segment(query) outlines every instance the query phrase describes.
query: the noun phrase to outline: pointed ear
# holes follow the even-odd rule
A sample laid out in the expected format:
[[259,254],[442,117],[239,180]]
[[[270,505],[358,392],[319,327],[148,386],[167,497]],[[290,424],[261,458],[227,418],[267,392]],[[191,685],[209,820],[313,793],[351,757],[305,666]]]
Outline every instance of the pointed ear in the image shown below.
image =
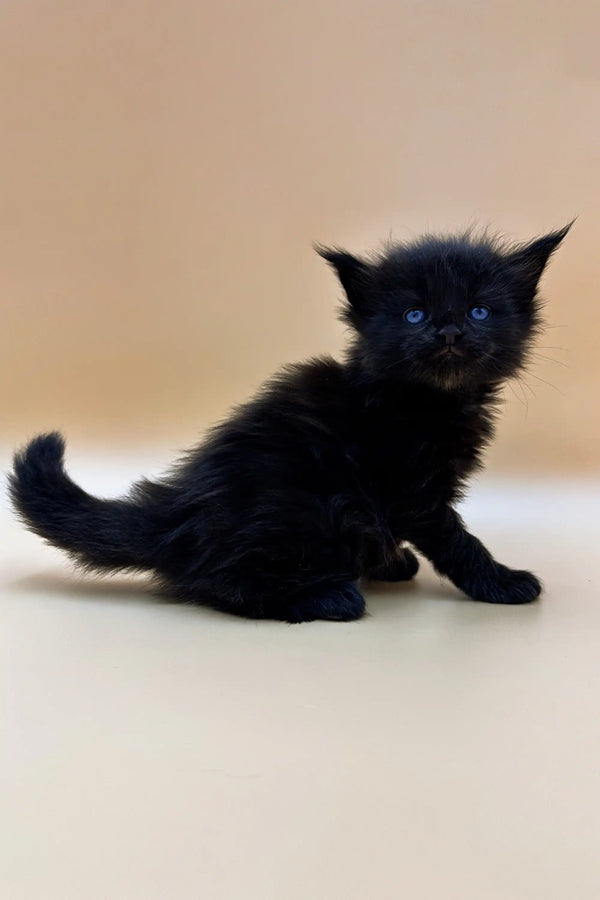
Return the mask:
[[371,269],[367,263],[342,250],[315,245],[315,249],[318,254],[330,263],[336,272],[348,299],[350,305],[355,312],[361,316],[367,316],[369,311],[369,285]]
[[509,258],[512,264],[518,269],[520,277],[525,285],[531,292],[535,291],[540,278],[550,257],[558,247],[572,226],[574,220],[562,229],[552,232],[525,245],[510,254]]

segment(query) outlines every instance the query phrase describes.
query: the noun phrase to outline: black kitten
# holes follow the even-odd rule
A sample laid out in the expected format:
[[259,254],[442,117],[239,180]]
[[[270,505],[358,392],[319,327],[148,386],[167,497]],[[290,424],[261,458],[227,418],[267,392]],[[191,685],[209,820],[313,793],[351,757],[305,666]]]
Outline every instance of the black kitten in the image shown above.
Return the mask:
[[163,481],[137,483],[126,498],[113,501],[95,499],[73,483],[63,469],[64,442],[57,433],[37,437],[16,457],[10,483],[13,502],[29,528],[92,570],[151,569],[167,591],[179,598],[240,615],[300,622],[318,618],[348,620],[362,616],[366,603],[356,584],[359,578],[399,581],[410,579],[418,569],[417,558],[403,544],[410,543],[474,600],[520,604],[534,600],[542,588],[534,575],[502,566],[465,527],[453,508],[492,434],[495,404],[501,384],[520,370],[540,323],[537,285],[547,261],[567,233],[569,226],[525,245],[509,248],[490,238],[428,236],[410,245],[397,245],[370,262],[336,250],[318,250],[336,269],[348,300],[343,314],[355,332],[344,364],[327,357],[287,368],[195,449]]

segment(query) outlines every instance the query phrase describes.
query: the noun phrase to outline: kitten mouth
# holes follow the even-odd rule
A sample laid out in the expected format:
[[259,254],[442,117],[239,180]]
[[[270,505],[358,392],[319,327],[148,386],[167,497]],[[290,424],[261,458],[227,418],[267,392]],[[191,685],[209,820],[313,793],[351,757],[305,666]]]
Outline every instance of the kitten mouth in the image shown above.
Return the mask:
[[451,345],[436,353],[436,356],[442,359],[457,358],[462,358],[463,356],[462,352],[455,347]]

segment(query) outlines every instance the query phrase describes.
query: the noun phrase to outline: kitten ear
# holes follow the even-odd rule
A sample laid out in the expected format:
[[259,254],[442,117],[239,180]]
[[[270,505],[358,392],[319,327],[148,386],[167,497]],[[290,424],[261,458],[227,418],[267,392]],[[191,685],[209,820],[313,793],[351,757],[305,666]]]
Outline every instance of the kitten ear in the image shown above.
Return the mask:
[[368,315],[370,303],[368,286],[371,267],[365,262],[342,250],[315,245],[315,249],[318,254],[330,263],[336,272],[352,309],[361,316]]
[[518,269],[520,278],[530,291],[534,292],[550,256],[554,253],[572,226],[575,220],[573,220],[563,228],[536,239],[510,254],[510,259],[513,265]]

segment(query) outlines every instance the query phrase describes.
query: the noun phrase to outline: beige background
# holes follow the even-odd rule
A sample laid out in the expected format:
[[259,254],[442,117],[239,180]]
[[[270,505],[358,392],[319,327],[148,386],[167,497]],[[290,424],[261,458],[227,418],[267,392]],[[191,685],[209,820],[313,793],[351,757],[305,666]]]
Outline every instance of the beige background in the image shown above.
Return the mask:
[[580,216],[544,281],[551,325],[539,352],[567,366],[538,358],[525,386],[507,390],[507,412],[491,461],[494,468],[593,468],[599,461],[597,314],[600,160],[598,4],[548,2],[357,2],[353,0],[211,3],[183,0],[172,2],[23,2],[2,4],[0,36],[0,293],[3,315],[0,375],[4,438],[10,444],[48,427],[62,427],[76,446],[184,445],[282,363],[322,352],[339,352],[344,336],[333,312],[339,292],[330,273],[310,249],[312,240],[340,243],[354,250],[370,248],[391,233],[400,237],[479,221],[521,240]]

